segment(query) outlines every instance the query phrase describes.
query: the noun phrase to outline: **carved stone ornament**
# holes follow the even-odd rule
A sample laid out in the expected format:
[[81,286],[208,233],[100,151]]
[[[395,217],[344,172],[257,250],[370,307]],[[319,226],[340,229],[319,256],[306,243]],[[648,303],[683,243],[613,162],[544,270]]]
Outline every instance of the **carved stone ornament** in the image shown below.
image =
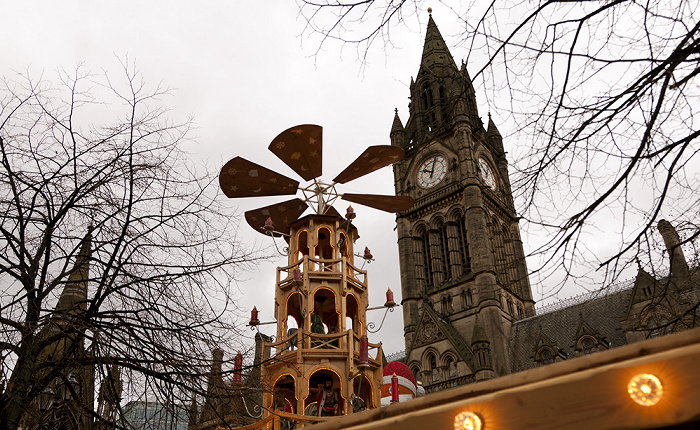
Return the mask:
[[429,344],[439,340],[444,339],[444,335],[433,320],[426,316],[424,320],[421,328],[417,335],[416,342],[416,346],[421,346]]

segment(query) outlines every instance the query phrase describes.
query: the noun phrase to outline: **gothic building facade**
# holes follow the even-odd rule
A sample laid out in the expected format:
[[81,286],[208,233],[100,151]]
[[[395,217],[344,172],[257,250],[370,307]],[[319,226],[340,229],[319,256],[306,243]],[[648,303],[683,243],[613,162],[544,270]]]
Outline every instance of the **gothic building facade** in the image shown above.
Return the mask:
[[[685,275],[686,282],[671,278],[657,279],[641,271],[633,287],[542,315],[536,315],[508,173],[508,165],[502,137],[490,115],[485,126],[478,114],[475,92],[465,64],[458,68],[431,15],[429,19],[418,75],[410,83],[409,118],[404,125],[396,112],[390,132],[391,144],[405,149],[406,159],[394,165],[395,191],[397,195],[414,197],[415,206],[397,215],[397,225],[406,352],[405,362],[429,392],[503,375],[547,363],[631,342],[643,336],[641,328],[674,320],[684,306],[700,298],[682,254],[673,228],[667,222],[660,227],[667,246],[674,253],[673,270]],[[664,312],[663,316],[643,316],[643,311],[653,303]],[[694,317],[686,315],[684,326],[694,326]]]

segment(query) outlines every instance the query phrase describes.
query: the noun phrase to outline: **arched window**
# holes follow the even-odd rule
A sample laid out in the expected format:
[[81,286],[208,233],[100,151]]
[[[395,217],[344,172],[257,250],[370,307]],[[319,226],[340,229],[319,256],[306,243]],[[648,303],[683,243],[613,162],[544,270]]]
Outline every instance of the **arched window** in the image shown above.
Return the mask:
[[442,297],[442,308],[443,314],[448,315],[450,315],[453,311],[452,297],[449,294]]
[[513,242],[511,233],[507,225],[503,225],[501,233],[503,239],[504,253],[503,251],[504,265],[504,270],[506,281],[509,284],[512,291],[516,291],[520,294],[522,294],[520,286],[521,281],[518,275]]
[[[315,257],[322,260],[327,260],[335,258],[334,251],[334,247],[331,241],[331,231],[326,227],[321,227],[318,231],[318,243],[315,249]],[[320,270],[325,271],[329,271],[333,270],[333,264],[329,262],[325,262],[320,265],[321,266]]]
[[445,278],[445,265],[446,263],[444,255],[444,249],[443,238],[441,229],[436,228],[429,230],[428,235],[429,248],[428,249],[430,260],[431,286],[433,288],[437,287],[443,283]]
[[579,342],[579,349],[583,355],[588,355],[592,353],[597,351],[597,343],[595,339],[590,336],[584,336]]
[[458,233],[460,254],[462,259],[462,273],[465,274],[471,271],[471,260],[469,252],[469,248],[467,239],[466,222],[464,215],[463,215],[458,219],[457,224],[459,232]]
[[426,238],[422,231],[419,235],[413,238],[414,263],[415,271],[416,284],[419,290],[420,291],[424,291],[428,285],[428,281],[426,271],[425,246],[424,242]]
[[434,383],[439,382],[440,378],[439,377],[439,373],[437,365],[437,361],[435,356],[434,354],[430,354],[428,358],[429,367],[431,374],[431,383]]
[[549,347],[542,347],[538,352],[537,361],[540,365],[544,365],[553,363],[555,359],[554,351]]
[[447,224],[442,224],[439,229],[440,233],[441,259],[442,263],[441,267],[443,282],[452,279],[451,270],[449,270],[450,262],[450,241]]
[[440,109],[441,111],[441,119],[442,121],[446,121],[448,117],[448,113],[447,115],[448,110],[446,93],[445,89],[443,85],[440,85],[439,88]]
[[348,294],[346,297],[346,330],[352,329],[355,333],[361,333],[362,328],[360,327],[360,323],[358,317],[359,304],[356,298],[353,294]]
[[313,313],[318,317],[320,317],[320,323],[322,323],[326,329],[326,333],[337,333],[339,329],[339,313],[337,309],[335,293],[327,288],[318,288],[314,295],[314,306]]
[[452,355],[447,355],[444,360],[444,379],[452,379],[457,377],[457,363]]
[[340,234],[339,245],[339,249],[340,257],[347,257],[348,255],[348,249],[347,238],[345,234],[346,233],[341,232]]
[[428,106],[428,108],[432,108],[434,104],[434,100],[433,96],[432,89],[427,83],[424,89],[427,94]]
[[426,289],[430,289],[434,287],[433,271],[431,266],[430,249],[430,242],[429,233],[427,230],[422,232],[421,237],[422,252],[423,260],[422,262],[425,269],[425,285]]
[[[286,302],[286,310],[285,310],[287,326],[287,331],[289,334],[289,330],[294,328],[303,327],[304,321],[303,315],[304,313],[304,307],[303,296],[299,292],[295,292],[290,294]],[[292,325],[290,318],[295,322]]]
[[309,251],[308,244],[308,232],[305,230],[303,230],[298,233],[297,238],[297,252],[300,257],[306,255],[308,255]]
[[508,280],[506,266],[506,259],[503,233],[498,220],[492,218],[490,229],[491,236],[490,241],[492,249],[492,253],[495,266],[496,267],[497,277],[501,284],[508,288],[512,288]]
[[422,383],[421,370],[420,365],[417,363],[413,363],[415,364],[411,364],[410,369],[416,381],[416,383]]
[[273,410],[294,413],[297,406],[295,394],[295,380],[290,374],[286,374],[279,377],[275,383],[273,389]]

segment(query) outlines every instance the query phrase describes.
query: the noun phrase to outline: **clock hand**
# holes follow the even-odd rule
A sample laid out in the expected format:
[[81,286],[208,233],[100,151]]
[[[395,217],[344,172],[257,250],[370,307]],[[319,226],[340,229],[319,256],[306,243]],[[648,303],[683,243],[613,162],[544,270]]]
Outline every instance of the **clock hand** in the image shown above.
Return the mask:
[[435,165],[436,163],[437,157],[434,157],[433,160],[432,169],[431,167],[430,175],[431,179],[433,177]]

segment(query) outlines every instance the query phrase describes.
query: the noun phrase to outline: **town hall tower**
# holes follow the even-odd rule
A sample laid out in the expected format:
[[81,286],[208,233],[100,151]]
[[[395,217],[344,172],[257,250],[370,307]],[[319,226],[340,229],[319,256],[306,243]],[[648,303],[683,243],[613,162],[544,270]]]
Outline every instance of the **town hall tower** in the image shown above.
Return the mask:
[[403,301],[406,362],[428,392],[442,390],[444,384],[459,385],[510,373],[508,346],[512,322],[534,315],[534,307],[508,174],[508,165],[501,136],[490,116],[486,129],[478,113],[475,92],[465,64],[458,68],[433,19],[430,15],[419,72],[410,83],[409,117],[404,127],[397,113],[394,118],[390,135],[392,144],[405,150],[406,158],[394,165],[395,191],[397,195],[414,197],[415,206],[397,215],[397,225]]

